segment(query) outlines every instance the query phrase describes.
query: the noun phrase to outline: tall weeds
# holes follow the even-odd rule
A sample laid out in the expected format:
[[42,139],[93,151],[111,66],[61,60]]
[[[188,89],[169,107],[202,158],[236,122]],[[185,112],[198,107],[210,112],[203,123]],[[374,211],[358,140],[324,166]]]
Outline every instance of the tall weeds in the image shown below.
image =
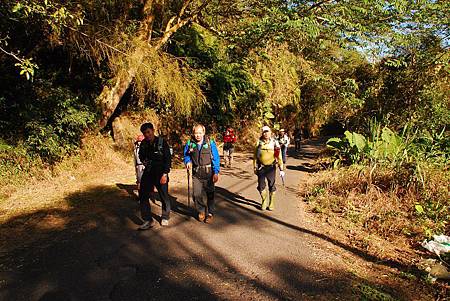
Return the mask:
[[372,119],[365,134],[346,131],[344,137],[329,139],[327,143],[332,152],[333,170],[326,171],[316,178],[307,197],[316,212],[335,212],[372,233],[378,234],[385,238],[392,239],[401,235],[417,240],[435,234],[450,233],[450,193],[449,189],[450,177],[449,169],[450,139],[445,129],[431,132],[418,130],[406,124],[398,133]]

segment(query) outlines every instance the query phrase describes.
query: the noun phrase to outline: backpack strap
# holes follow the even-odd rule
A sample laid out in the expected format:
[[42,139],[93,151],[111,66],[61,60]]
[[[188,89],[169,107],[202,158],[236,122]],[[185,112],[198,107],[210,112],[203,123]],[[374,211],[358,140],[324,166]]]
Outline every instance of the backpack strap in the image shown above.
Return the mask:
[[256,158],[259,165],[260,163],[259,159],[261,154],[262,142],[260,138],[258,141],[258,142],[256,154]]
[[213,157],[213,153],[211,147],[211,142],[215,140],[213,139],[209,139],[211,138],[207,137],[208,141],[207,139],[208,142],[207,143],[210,150],[211,164],[214,158]]
[[158,151],[161,153],[159,154],[163,154],[163,138],[159,136],[158,139]]

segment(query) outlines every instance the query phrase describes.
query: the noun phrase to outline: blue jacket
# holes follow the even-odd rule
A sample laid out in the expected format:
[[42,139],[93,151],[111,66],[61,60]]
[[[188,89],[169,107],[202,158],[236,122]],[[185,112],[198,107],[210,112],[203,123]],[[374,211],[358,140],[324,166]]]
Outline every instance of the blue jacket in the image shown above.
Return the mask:
[[[211,163],[214,174],[218,174],[220,171],[220,157],[218,149],[216,144],[214,140],[210,140],[210,145],[211,149],[212,157]],[[184,156],[184,164],[192,163],[192,160],[190,154],[190,145],[187,143],[184,148],[183,154]],[[203,141],[201,147],[207,143],[207,142]],[[191,141],[189,142],[191,143],[195,143],[197,142]]]

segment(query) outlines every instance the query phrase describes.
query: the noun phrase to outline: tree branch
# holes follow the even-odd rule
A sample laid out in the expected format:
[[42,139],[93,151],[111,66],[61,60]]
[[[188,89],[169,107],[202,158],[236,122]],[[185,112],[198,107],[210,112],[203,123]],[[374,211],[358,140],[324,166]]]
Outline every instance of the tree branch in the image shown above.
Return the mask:
[[19,62],[21,63],[25,62],[23,61],[25,60],[19,57],[15,54],[12,52],[10,52],[6,50],[0,46],[0,51],[1,51],[7,55],[11,56],[12,57]]
[[[157,50],[161,48],[170,38],[174,33],[182,27],[191,22],[197,19],[198,16],[205,7],[209,4],[211,0],[205,0],[197,9],[194,13],[184,19],[182,19],[178,18],[176,25],[172,25],[173,21],[178,17],[172,17],[168,22],[166,26],[166,30],[165,30],[163,35],[160,40],[156,43],[155,48]],[[190,0],[186,0],[184,4],[190,4]],[[182,10],[183,8],[183,13],[186,8],[183,4]]]

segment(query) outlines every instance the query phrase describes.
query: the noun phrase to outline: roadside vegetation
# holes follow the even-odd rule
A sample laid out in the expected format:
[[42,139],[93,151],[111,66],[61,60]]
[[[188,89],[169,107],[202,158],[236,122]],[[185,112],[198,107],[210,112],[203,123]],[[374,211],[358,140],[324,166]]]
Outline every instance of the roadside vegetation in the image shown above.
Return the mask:
[[380,247],[371,247],[372,234],[395,245],[398,241],[407,246],[416,246],[418,242],[435,234],[450,234],[449,213],[450,102],[449,1],[367,0],[332,1],[206,0],[143,1],[131,0],[113,1],[7,0],[0,3],[0,189],[3,197],[8,197],[15,189],[46,179],[109,156],[131,156],[131,143],[138,131],[138,124],[145,120],[152,121],[178,154],[194,122],[205,123],[208,133],[218,133],[228,126],[235,127],[240,138],[238,148],[244,150],[254,144],[262,125],[286,129],[292,134],[296,128],[302,128],[303,138],[330,135],[328,169],[317,174],[307,190],[307,200],[313,211],[346,230],[360,229],[362,234],[354,242],[380,253],[384,252]]

